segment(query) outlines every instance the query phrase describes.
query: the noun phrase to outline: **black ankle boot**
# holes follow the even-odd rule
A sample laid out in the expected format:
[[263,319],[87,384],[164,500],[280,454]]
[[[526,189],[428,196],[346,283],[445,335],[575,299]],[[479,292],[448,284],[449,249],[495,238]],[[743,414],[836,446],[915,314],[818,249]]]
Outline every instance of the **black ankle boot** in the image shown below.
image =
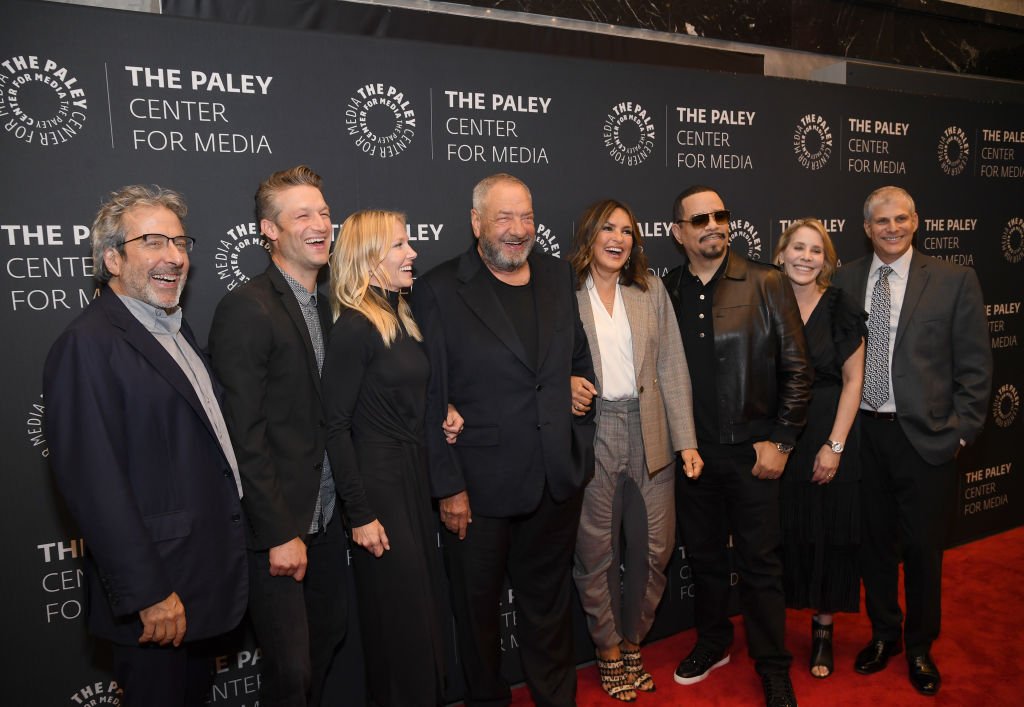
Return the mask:
[[831,675],[833,671],[833,652],[832,641],[834,624],[823,625],[818,622],[816,617],[812,617],[812,644],[809,665],[810,670],[817,666],[826,668],[827,672],[823,675],[816,675],[812,672],[812,676],[819,679],[823,679]]

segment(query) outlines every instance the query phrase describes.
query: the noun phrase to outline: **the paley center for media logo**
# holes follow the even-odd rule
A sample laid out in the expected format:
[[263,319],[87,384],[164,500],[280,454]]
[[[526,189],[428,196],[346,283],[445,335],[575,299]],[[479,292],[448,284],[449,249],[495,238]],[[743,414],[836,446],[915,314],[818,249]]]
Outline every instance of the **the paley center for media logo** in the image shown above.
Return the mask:
[[832,153],[833,145],[833,135],[829,124],[823,116],[812,113],[803,116],[798,122],[793,135],[793,148],[796,159],[804,168],[813,171],[821,170],[828,163]]
[[544,252],[555,257],[561,257],[560,245],[551,228],[539,223],[536,228],[536,245]]
[[1018,263],[1024,260],[1024,219],[1018,217],[1014,217],[1009,220],[1004,228],[1001,238],[1001,246],[1003,254],[1006,260],[1011,263]]
[[1016,387],[1011,384],[1002,384],[993,396],[992,413],[993,420],[997,426],[1004,428],[1008,427],[1016,420],[1020,407],[1020,395]]
[[51,58],[32,55],[17,55],[0,60],[0,131],[28,144],[52,147],[66,143],[82,131],[87,118],[88,103],[85,90],[67,66]]
[[344,123],[347,133],[361,151],[368,156],[386,159],[394,157],[405,151],[413,142],[417,126],[417,119],[413,105],[400,88],[384,83],[367,83],[360,87],[349,97],[344,113]]
[[953,125],[946,128],[940,136],[937,147],[937,153],[938,163],[941,169],[946,175],[953,176],[961,174],[967,167],[970,149],[966,133],[957,126]]
[[266,269],[269,262],[269,244],[263,236],[255,222],[244,222],[231,227],[219,241],[214,251],[214,269],[218,279],[229,291],[243,284]]
[[762,242],[755,226],[746,219],[735,219],[730,222],[730,247],[743,253],[748,259],[758,261],[762,260]]
[[621,101],[613,106],[604,119],[602,129],[603,143],[612,159],[618,163],[630,167],[639,165],[646,161],[651,154],[655,145],[656,133],[654,121],[645,107],[638,103],[630,101]]

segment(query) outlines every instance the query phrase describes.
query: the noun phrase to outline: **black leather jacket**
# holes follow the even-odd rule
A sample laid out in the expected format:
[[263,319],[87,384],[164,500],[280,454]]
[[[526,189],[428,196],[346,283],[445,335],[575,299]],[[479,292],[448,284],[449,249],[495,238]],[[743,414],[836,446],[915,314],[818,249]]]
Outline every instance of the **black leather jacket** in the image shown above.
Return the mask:
[[[783,273],[769,265],[750,261],[734,251],[729,253],[725,271],[715,287],[712,306],[716,354],[719,364],[716,368],[716,382],[718,395],[719,443],[730,444],[769,439],[773,441],[793,444],[805,423],[813,376],[807,353],[800,313],[791,287]],[[682,277],[688,266],[684,255],[684,264],[664,275],[664,282],[678,317]]]

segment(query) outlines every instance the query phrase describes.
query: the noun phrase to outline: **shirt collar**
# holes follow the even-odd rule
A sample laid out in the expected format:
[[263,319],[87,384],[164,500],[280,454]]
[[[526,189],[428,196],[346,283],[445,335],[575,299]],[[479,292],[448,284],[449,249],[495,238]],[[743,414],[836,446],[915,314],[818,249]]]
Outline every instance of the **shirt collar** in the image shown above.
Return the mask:
[[286,281],[299,303],[304,306],[317,306],[317,291],[310,292],[300,283],[282,269],[275,263],[275,265]]
[[[910,266],[913,255],[913,248],[909,248],[904,254],[888,265],[896,276],[904,280],[908,278]],[[877,271],[884,264],[877,254],[873,254],[869,273],[869,277],[877,277]]]
[[133,297],[117,293],[117,296],[138,321],[151,333],[157,335],[164,334],[176,336],[180,330],[182,323],[182,311],[179,305],[172,314],[168,314],[164,309],[154,306]]

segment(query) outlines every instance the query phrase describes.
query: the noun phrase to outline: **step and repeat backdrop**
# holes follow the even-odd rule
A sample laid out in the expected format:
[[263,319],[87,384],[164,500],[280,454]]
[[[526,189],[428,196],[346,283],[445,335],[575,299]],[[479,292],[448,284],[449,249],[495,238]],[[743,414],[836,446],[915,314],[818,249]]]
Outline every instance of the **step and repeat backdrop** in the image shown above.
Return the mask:
[[[867,253],[860,207],[869,191],[884,184],[902,185],[914,195],[921,219],[916,244],[924,253],[976,268],[982,282],[996,367],[989,419],[980,442],[960,455],[959,508],[951,530],[956,544],[1024,523],[1020,449],[1024,322],[1024,112],[1019,108],[775,79],[240,26],[16,0],[0,5],[0,327],[5,341],[0,383],[6,394],[0,424],[5,571],[0,604],[6,634],[3,703],[53,706],[119,704],[103,649],[84,635],[81,557],[87,549],[54,490],[47,463],[41,371],[50,343],[96,295],[89,226],[103,196],[126,183],[155,183],[184,192],[191,208],[186,228],[197,240],[183,306],[202,342],[219,298],[267,267],[266,249],[254,221],[252,196],[259,181],[273,171],[304,162],[321,173],[336,225],[357,208],[382,207],[405,211],[420,273],[470,246],[471,186],[496,170],[512,172],[532,186],[539,247],[558,257],[568,256],[576,218],[592,200],[610,195],[631,203],[640,218],[652,269],[663,274],[680,258],[669,232],[672,197],[691,183],[715,186],[733,212],[734,248],[766,261],[787,222],[810,214],[825,222],[844,261]],[[242,632],[226,641],[210,703],[228,706],[255,705],[259,674],[259,648]],[[682,545],[669,568],[669,581],[653,638],[692,626],[692,585]],[[331,677],[349,704],[361,701],[361,660],[356,628]],[[519,678],[515,598],[510,589],[499,606],[509,678]],[[450,698],[462,694],[457,652],[449,641]],[[579,661],[593,655],[577,609]]]

